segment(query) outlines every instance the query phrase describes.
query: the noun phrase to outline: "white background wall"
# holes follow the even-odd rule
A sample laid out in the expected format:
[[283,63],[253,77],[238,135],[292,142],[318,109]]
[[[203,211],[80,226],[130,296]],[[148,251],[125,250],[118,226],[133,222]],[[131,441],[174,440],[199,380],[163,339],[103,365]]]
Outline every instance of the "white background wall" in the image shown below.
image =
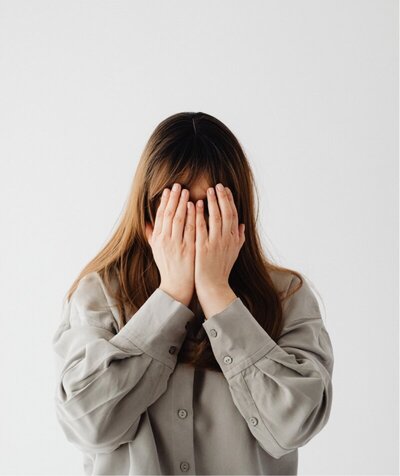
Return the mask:
[[77,274],[109,238],[123,206],[139,156],[150,133],[163,118],[180,111],[203,111],[219,117],[237,135],[256,173],[260,198],[260,228],[267,251],[281,264],[305,272],[323,298],[327,327],[335,349],[334,402],[329,423],[300,453],[300,474],[394,474],[397,470],[398,379],[398,248],[398,2],[389,0],[187,1],[0,0],[0,168],[1,245],[0,272],[1,314],[0,472],[10,474],[82,474],[81,453],[67,442],[56,421],[53,407],[54,377],[51,339],[59,318],[61,299]]

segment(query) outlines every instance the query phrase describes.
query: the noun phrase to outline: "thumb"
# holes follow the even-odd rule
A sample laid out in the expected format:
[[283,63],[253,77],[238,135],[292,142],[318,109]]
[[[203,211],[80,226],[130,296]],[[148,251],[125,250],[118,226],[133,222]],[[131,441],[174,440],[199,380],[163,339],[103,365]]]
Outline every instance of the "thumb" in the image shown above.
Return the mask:
[[146,223],[145,226],[145,231],[147,240],[151,246],[152,232],[153,234],[153,228],[150,223]]

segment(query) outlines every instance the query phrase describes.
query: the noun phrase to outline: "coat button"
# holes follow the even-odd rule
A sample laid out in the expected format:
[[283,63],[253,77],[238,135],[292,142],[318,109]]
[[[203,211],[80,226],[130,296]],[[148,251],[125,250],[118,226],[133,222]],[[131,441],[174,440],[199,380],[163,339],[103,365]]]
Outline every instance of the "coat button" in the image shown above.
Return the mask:
[[226,356],[225,356],[223,360],[224,362],[224,363],[228,364],[232,363],[232,358],[228,355]]
[[252,425],[255,426],[259,423],[258,422],[257,418],[253,417],[252,416],[249,420]]
[[217,335],[217,331],[214,329],[210,329],[210,334],[212,337],[216,337]]
[[188,414],[186,410],[184,409],[179,409],[177,413],[178,413],[179,418],[186,418],[187,414]]
[[170,354],[174,354],[175,353],[177,348],[175,347],[177,346],[170,346],[169,351]]
[[186,472],[189,470],[190,466],[188,462],[184,461],[180,463],[180,467],[181,471]]

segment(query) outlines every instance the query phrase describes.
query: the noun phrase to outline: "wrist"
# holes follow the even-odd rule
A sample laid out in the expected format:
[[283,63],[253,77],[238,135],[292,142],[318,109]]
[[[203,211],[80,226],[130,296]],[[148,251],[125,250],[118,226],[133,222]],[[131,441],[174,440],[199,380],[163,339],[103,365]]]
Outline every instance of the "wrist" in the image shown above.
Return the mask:
[[175,289],[171,289],[161,284],[157,287],[167,294],[173,299],[180,302],[186,306],[188,307],[190,303],[191,299],[191,295],[188,294],[190,293],[183,293],[180,291],[176,291]]
[[229,285],[213,285],[206,288],[202,286],[200,289],[196,288],[196,292],[201,306],[206,319],[220,312],[229,306],[237,297],[237,296],[230,286]]
[[233,290],[232,289],[227,281],[225,282],[218,283],[214,282],[208,282],[197,280],[195,283],[196,290],[198,294],[202,292],[211,293],[213,294],[226,293]]

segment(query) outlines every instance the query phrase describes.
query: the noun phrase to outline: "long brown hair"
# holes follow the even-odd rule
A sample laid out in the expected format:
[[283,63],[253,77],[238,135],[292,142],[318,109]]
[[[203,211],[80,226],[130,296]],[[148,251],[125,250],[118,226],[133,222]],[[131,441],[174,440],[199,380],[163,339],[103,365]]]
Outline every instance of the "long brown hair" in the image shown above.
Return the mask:
[[[171,188],[175,181],[188,188],[200,177],[207,177],[212,187],[220,182],[229,187],[233,194],[240,222],[245,224],[246,238],[229,277],[229,285],[246,306],[255,318],[274,340],[278,339],[282,330],[282,301],[287,298],[276,287],[270,275],[271,271],[296,275],[301,280],[296,292],[302,284],[302,277],[298,272],[275,264],[264,255],[257,229],[258,211],[255,206],[256,183],[247,158],[238,140],[228,127],[215,117],[205,113],[182,112],[167,117],[155,129],[144,148],[133,179],[129,195],[114,233],[98,254],[85,266],[66,294],[69,301],[81,278],[91,272],[98,272],[116,303],[120,319],[119,328],[123,326],[145,302],[160,284],[160,275],[145,234],[145,222],[153,224],[163,188]],[[202,326],[203,316],[195,294],[190,306],[196,316],[178,355],[178,362],[184,362],[195,367],[222,371],[215,358],[207,335]]]

